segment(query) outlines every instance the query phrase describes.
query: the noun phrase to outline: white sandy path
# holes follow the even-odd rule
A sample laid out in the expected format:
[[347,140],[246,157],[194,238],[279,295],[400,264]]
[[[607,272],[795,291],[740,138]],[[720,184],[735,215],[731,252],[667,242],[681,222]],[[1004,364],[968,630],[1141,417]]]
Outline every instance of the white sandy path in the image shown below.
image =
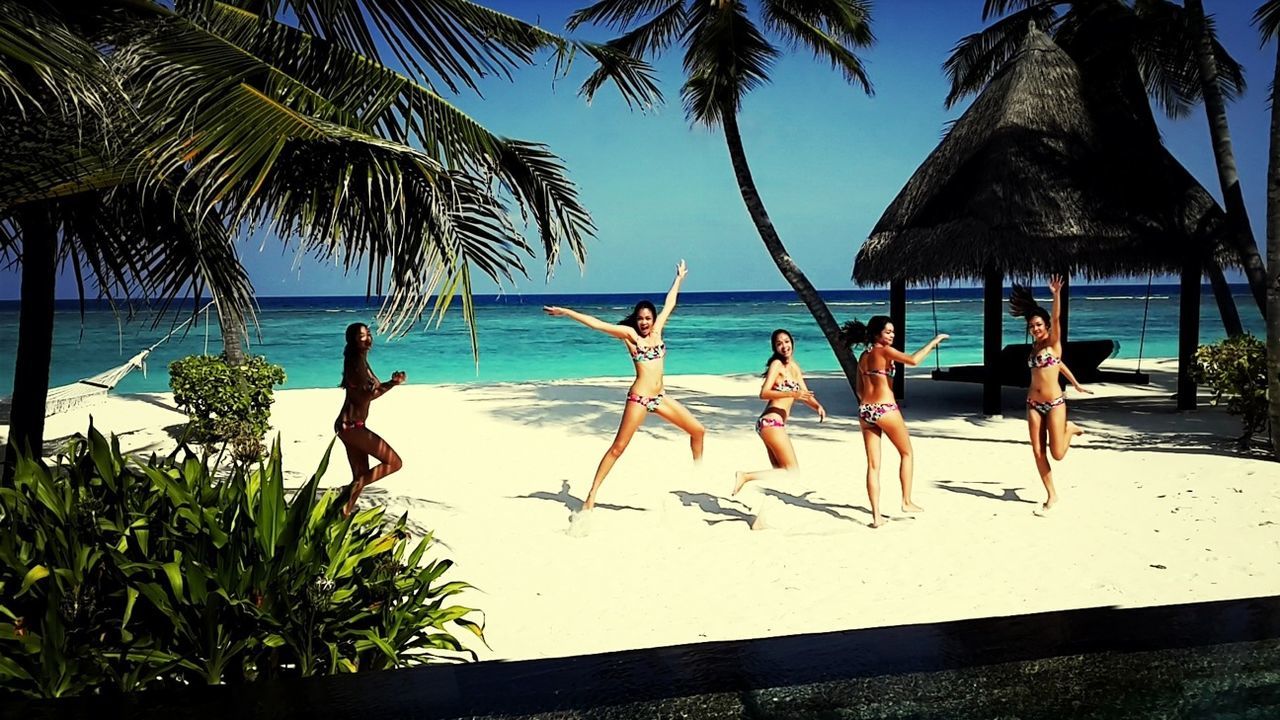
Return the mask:
[[[375,403],[369,424],[403,454],[405,470],[370,489],[365,496],[436,530],[441,553],[457,561],[450,575],[480,587],[463,601],[486,611],[488,648],[477,648],[482,658],[524,659],[663,645],[1110,605],[1137,606],[1280,594],[1280,465],[1235,454],[1231,441],[1239,420],[1207,405],[1194,413],[1175,414],[1171,399],[1173,362],[1146,361],[1154,386],[1098,385],[1096,397],[1072,398],[1071,416],[1089,429],[1087,440],[1054,468],[1062,504],[1049,519],[1031,515],[1044,493],[1033,468],[1017,389],[1005,389],[1006,417],[977,415],[980,386],[912,380],[904,410],[914,438],[919,518],[900,518],[896,453],[885,443],[882,506],[894,520],[872,532],[863,480],[866,463],[849,393],[842,377],[820,376],[810,382],[832,414],[825,424],[801,407],[789,426],[805,473],[752,484],[737,501],[728,498],[734,470],[768,466],[751,424],[759,410],[758,377],[670,376],[666,392],[684,402],[710,430],[704,464],[693,468],[684,435],[652,416],[606,482],[585,538],[569,535],[569,516],[584,496],[597,461],[612,437],[629,379],[591,379],[551,383],[401,387]],[[280,391],[272,420],[283,436],[286,465],[297,484],[313,470],[328,442],[341,396],[336,389]],[[160,394],[114,398],[92,409],[99,426],[121,434],[126,449],[167,448],[172,442],[162,428],[182,422]],[[51,418],[47,435],[54,439],[85,428],[88,411]],[[349,478],[339,445],[324,485],[342,486]],[[752,533],[748,523],[759,511],[772,529]]]

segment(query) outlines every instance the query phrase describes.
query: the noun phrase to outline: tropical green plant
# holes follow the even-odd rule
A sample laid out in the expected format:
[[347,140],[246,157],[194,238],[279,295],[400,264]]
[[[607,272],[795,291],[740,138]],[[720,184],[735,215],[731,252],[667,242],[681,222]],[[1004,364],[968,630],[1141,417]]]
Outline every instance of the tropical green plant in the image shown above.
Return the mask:
[[1200,346],[1196,351],[1193,375],[1197,383],[1207,385],[1212,393],[1212,402],[1217,406],[1225,397],[1228,412],[1242,416],[1243,432],[1237,442],[1244,449],[1250,448],[1254,435],[1267,430],[1268,418],[1266,350],[1261,340],[1248,333],[1213,344]]
[[[768,82],[770,65],[782,52],[749,15],[748,4],[740,0],[602,0],[575,12],[567,23],[571,30],[585,23],[606,25],[622,34],[606,45],[644,60],[659,55],[677,42],[683,46],[685,79],[681,89],[687,117],[696,124],[723,131],[736,179],[747,210],[775,265],[809,310],[830,345],[852,388],[856,388],[856,360],[842,338],[839,325],[816,289],[791,258],[769,216],[753,179],[737,121],[742,101],[748,92]],[[873,89],[856,51],[873,44],[870,3],[865,0],[829,0],[825,2],[807,2],[803,0],[761,0],[756,4],[764,29],[782,41],[805,47],[820,59],[830,62],[847,80],[870,95]],[[601,69],[590,75],[582,87],[589,99],[608,76]]]
[[233,366],[225,356],[195,355],[172,361],[169,366],[169,381],[175,404],[189,416],[186,439],[203,444],[226,442],[231,445],[234,457],[240,460],[258,459],[262,453],[262,441],[270,427],[269,421],[274,389],[286,380],[284,369],[269,362],[263,356],[250,356],[238,366]]
[[0,483],[0,694],[46,697],[349,672],[464,660],[475,656],[451,633],[461,629],[484,637],[471,609],[450,603],[468,584],[441,580],[451,561],[427,557],[433,543],[430,534],[411,544],[405,516],[389,523],[377,507],[341,519],[336,491],[319,492],[318,484],[328,465],[328,451],[312,478],[288,499],[278,440],[266,461],[255,468],[241,466],[216,477],[207,459],[183,451],[145,461],[123,455],[116,438],[106,439],[91,424],[86,437],[71,441],[52,467],[23,453],[11,479]]
[[[380,319],[387,332],[403,332],[429,309],[437,319],[457,295],[472,330],[472,352],[478,352],[470,294],[473,268],[501,281],[525,270],[521,258],[534,250],[506,208],[510,202],[536,231],[550,270],[565,244],[580,264],[593,226],[559,160],[543,145],[496,136],[451,105],[435,88],[475,87],[480,75],[507,75],[549,48],[562,70],[577,52],[597,60],[630,102],[646,103],[655,91],[646,66],[608,46],[570,41],[466,0],[354,0],[336,3],[307,0],[107,0],[86,4],[47,0],[0,0],[0,252],[0,256],[22,266],[23,294],[11,437],[20,445],[41,446],[52,326],[54,276],[61,261],[109,295],[152,296],[153,285],[175,289],[159,306],[184,291],[213,293],[234,363],[245,320],[253,318],[252,294],[229,239],[238,231],[265,230],[352,271],[364,263],[371,293],[386,296]],[[64,213],[65,202],[92,211],[79,217],[92,231],[100,218],[133,217],[134,232],[113,232],[137,245],[125,253],[101,252]],[[184,242],[159,229],[167,224],[219,231]],[[399,74],[380,63],[393,58],[413,75]],[[156,200],[150,206],[128,200],[130,195]],[[116,199],[119,213],[103,212]]]
[[1280,461],[1280,104],[1276,103],[1276,83],[1280,81],[1280,42],[1275,42],[1280,34],[1280,0],[1269,0],[1260,6],[1254,16],[1254,23],[1258,26],[1264,43],[1274,42],[1276,46],[1276,61],[1270,93],[1270,129],[1267,180],[1267,303],[1266,322],[1267,370],[1271,440],[1276,459]]
[[[1153,139],[1159,137],[1147,104],[1132,96],[1141,84],[1154,102],[1171,118],[1185,117],[1197,103],[1204,102],[1230,229],[1223,238],[1243,267],[1261,312],[1265,271],[1246,216],[1235,168],[1224,104],[1245,91],[1242,67],[1217,40],[1213,22],[1194,1],[1185,8],[1167,0],[984,0],[983,19],[999,18],[983,30],[960,39],[943,67],[951,80],[947,106],[981,90],[1019,46],[1031,23],[1054,34],[1055,39],[1082,68],[1094,93],[1114,108],[1133,116]],[[1238,335],[1244,331],[1229,287],[1217,259],[1210,254],[1204,264],[1228,335]]]

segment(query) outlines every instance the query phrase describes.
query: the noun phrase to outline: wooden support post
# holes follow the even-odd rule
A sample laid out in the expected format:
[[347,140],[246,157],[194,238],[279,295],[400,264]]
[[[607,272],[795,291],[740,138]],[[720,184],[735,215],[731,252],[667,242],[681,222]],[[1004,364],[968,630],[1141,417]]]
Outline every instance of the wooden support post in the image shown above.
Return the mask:
[[983,413],[987,415],[999,414],[1001,409],[1001,385],[999,361],[1002,344],[1003,274],[999,270],[988,269],[984,277],[983,375]]
[[[907,332],[906,317],[906,285],[905,280],[893,280],[890,286],[890,309],[889,314],[895,328],[895,336],[894,347],[905,353]],[[899,364],[894,371],[893,388],[895,397],[900,400],[905,399],[905,367]]]
[[1197,405],[1196,396],[1196,385],[1192,378],[1191,371],[1199,339],[1200,304],[1201,294],[1201,269],[1199,257],[1188,259],[1183,269],[1180,286],[1180,315],[1178,348],[1177,405],[1179,411],[1195,409]]

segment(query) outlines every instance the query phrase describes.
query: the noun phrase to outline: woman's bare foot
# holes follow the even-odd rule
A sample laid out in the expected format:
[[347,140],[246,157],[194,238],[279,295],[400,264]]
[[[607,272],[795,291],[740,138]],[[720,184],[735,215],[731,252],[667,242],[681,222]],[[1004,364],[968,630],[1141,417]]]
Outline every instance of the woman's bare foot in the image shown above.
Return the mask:
[[876,529],[881,527],[888,522],[887,518],[877,517],[867,526],[873,529]]
[[1066,424],[1066,429],[1069,434],[1073,436],[1079,436],[1085,434],[1084,429],[1074,422],[1069,420]]
[[912,502],[907,501],[902,504],[902,511],[905,512],[915,513],[923,511],[923,508],[917,505]]
[[1057,498],[1055,497],[1050,498],[1038,508],[1033,511],[1033,514],[1040,517],[1045,517],[1052,513],[1051,511],[1057,502]]
[[746,473],[742,471],[735,472],[735,484],[731,494],[731,496],[736,496],[741,490],[747,481],[746,477]]

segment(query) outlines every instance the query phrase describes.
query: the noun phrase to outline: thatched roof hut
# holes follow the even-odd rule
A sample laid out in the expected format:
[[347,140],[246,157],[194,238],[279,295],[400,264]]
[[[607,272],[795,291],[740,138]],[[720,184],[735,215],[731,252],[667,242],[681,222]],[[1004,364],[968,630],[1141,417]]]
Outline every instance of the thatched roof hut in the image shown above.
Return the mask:
[[1033,29],[1018,52],[965,112],[888,207],[857,255],[852,276],[859,285],[887,283],[896,280],[917,283],[982,278],[993,269],[1013,278],[1059,272],[1090,278],[1180,271],[1188,242],[1201,249],[1225,218],[1213,199],[1155,138],[1118,147],[1107,139],[1086,104],[1079,72],[1073,60],[1044,33]]
[[[1162,146],[1150,117],[1123,116],[1115,104],[1104,107],[1102,93],[1083,84],[1078,64],[1045,34],[1033,28],[1018,51],[967,109],[893,200],[858,253],[852,276],[859,285],[888,283],[901,308],[906,285],[981,278],[987,287],[986,360],[992,366],[999,350],[1001,289],[1005,278],[1025,278],[1057,273],[1086,278],[1145,275],[1149,272],[1180,272],[1195,262],[1198,303],[1198,262],[1225,226],[1225,216],[1211,196]],[[999,379],[986,377],[985,412],[998,411]],[[897,319],[901,338],[904,313]]]

